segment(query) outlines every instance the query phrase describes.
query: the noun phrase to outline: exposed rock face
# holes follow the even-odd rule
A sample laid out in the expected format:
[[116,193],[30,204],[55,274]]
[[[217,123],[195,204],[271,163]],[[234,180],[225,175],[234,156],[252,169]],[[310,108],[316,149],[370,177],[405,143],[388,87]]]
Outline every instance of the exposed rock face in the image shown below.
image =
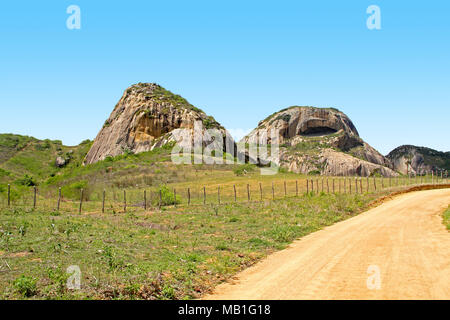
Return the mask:
[[450,152],[445,153],[428,148],[409,145],[405,145],[397,148],[390,152],[387,157],[393,163],[394,169],[404,174],[426,174],[432,171],[450,170]]
[[377,173],[386,176],[393,176],[398,175],[392,170],[390,161],[361,139],[356,128],[350,119],[343,113],[335,109],[328,108],[324,109],[312,107],[300,107],[294,106],[274,114],[259,123],[258,127],[240,141],[250,144],[256,142],[260,136],[266,133],[271,144],[270,133],[274,129],[277,133],[280,146],[280,153],[279,160],[271,158],[260,160],[260,162],[273,161],[279,165],[297,173],[314,173],[340,175],[354,175],[369,176]]
[[[127,89],[100,131],[85,159],[85,164],[90,164],[104,159],[109,156],[116,156],[128,152],[137,153],[151,150],[156,147],[160,147],[169,143],[186,141],[190,138],[193,146],[196,142],[204,147],[208,146],[212,147],[219,142],[205,130],[210,129],[215,129],[219,130],[224,140],[227,135],[226,130],[212,117],[207,115],[201,110],[191,105],[183,98],[168,91],[156,84],[139,83]],[[228,143],[233,140],[228,135]],[[195,141],[199,136],[201,141]]]

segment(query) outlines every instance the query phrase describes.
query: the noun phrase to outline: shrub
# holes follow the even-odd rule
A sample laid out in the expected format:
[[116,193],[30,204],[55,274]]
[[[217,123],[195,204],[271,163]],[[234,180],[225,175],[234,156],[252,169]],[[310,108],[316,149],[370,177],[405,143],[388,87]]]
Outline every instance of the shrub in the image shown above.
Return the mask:
[[243,164],[234,169],[233,172],[236,174],[234,175],[241,176],[247,174],[245,173],[253,172],[255,169],[255,165],[249,164]]
[[179,196],[177,196],[176,202],[175,199],[175,193],[166,186],[164,185],[159,188],[158,195],[158,196],[154,201],[154,205],[159,205],[159,192],[161,192],[161,205],[165,206],[167,205],[171,205],[178,204],[181,202]]
[[16,183],[20,185],[27,186],[35,186],[36,184],[32,177],[26,174],[21,178],[16,180]]
[[29,297],[34,296],[37,292],[36,279],[31,277],[28,277],[24,275],[22,275],[14,281],[13,285],[16,290],[22,295],[25,297]]

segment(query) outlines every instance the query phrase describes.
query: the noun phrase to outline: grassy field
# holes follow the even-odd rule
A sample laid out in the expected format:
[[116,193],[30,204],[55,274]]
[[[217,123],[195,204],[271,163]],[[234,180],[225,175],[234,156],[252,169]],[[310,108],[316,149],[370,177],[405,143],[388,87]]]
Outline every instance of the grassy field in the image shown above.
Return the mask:
[[[2,210],[0,216],[0,299],[30,298],[35,299],[183,299],[196,298],[211,290],[214,286],[273,251],[282,249],[295,239],[357,214],[380,194],[337,195],[321,193],[317,195],[310,194],[281,200],[242,204],[214,205],[185,208],[173,208],[117,214],[59,214],[54,212],[17,209]],[[68,275],[65,270],[72,265],[79,266],[82,274],[80,290],[68,290],[65,285]]]

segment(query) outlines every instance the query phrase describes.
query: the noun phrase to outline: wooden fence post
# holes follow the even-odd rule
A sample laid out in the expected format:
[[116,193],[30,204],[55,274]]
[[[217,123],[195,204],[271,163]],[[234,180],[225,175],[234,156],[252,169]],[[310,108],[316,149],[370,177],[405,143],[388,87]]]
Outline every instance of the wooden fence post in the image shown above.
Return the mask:
[[275,200],[274,188],[274,184],[272,181],[272,192],[273,200]]
[[297,180],[295,181],[296,185],[296,197],[298,197],[298,181]]
[[350,177],[349,179],[349,191],[351,195],[352,193],[352,183]]
[[123,197],[124,201],[124,212],[126,212],[127,208],[126,194],[126,190],[125,189],[123,193],[124,199]]
[[321,189],[322,194],[324,191],[324,179],[322,176],[321,185],[322,188]]
[[190,188],[187,189],[188,199],[188,206],[189,204],[190,206],[191,200]]
[[58,196],[57,207],[57,211],[61,210],[60,209],[61,193],[61,187],[59,187],[58,192]]
[[251,198],[250,195],[250,188],[249,184],[247,184],[247,189],[248,201],[249,203]]
[[262,185],[263,184],[259,183],[260,191],[260,197],[261,203],[263,200],[263,194]]
[[218,203],[220,206],[220,184],[218,187]]
[[33,208],[36,209],[37,195],[37,189],[35,185],[33,188],[34,189],[33,204]]
[[287,192],[286,181],[284,181],[284,192],[285,198],[287,196]]
[[374,188],[376,192],[377,190],[376,177],[374,176],[373,180],[374,182]]
[[10,184],[8,184],[7,189],[7,202],[9,208],[10,205]]
[[358,187],[358,179],[359,178],[355,177],[355,193],[358,193],[359,188]]
[[203,190],[203,204],[206,204],[206,188],[204,185]]
[[319,178],[316,178],[316,192],[319,193]]
[[234,202],[237,202],[237,198],[236,187],[237,186],[233,185],[234,193]]
[[144,190],[144,210],[147,210],[147,201],[146,190]]
[[176,193],[176,189],[175,188],[173,189],[174,195],[174,207],[178,206],[177,205]]
[[82,188],[80,192],[80,198],[79,209],[79,213],[80,215],[82,211],[83,195],[84,191]]
[[105,202],[106,192],[107,191],[103,190],[102,203],[102,213],[106,212],[105,211]]
[[344,194],[348,193],[347,192],[347,185],[346,178],[344,175]]
[[312,178],[311,181],[311,191],[314,195],[314,182]]
[[367,182],[367,192],[368,194],[370,190],[370,186],[369,175],[366,180]]
[[309,180],[307,177],[306,182],[306,183],[307,189],[306,187],[307,191],[307,194],[309,194]]

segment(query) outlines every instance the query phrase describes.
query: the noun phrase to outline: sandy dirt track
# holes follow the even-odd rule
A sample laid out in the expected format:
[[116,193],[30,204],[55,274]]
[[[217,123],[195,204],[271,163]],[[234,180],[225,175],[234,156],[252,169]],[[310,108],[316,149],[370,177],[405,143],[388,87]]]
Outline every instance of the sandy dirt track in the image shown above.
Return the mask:
[[450,203],[450,189],[440,189],[403,194],[381,205],[362,214],[309,235],[295,242],[285,250],[272,254],[264,260],[238,274],[231,283],[225,283],[217,287],[212,295],[205,296],[204,299],[288,299],[450,299],[450,234],[442,223],[442,213]]

